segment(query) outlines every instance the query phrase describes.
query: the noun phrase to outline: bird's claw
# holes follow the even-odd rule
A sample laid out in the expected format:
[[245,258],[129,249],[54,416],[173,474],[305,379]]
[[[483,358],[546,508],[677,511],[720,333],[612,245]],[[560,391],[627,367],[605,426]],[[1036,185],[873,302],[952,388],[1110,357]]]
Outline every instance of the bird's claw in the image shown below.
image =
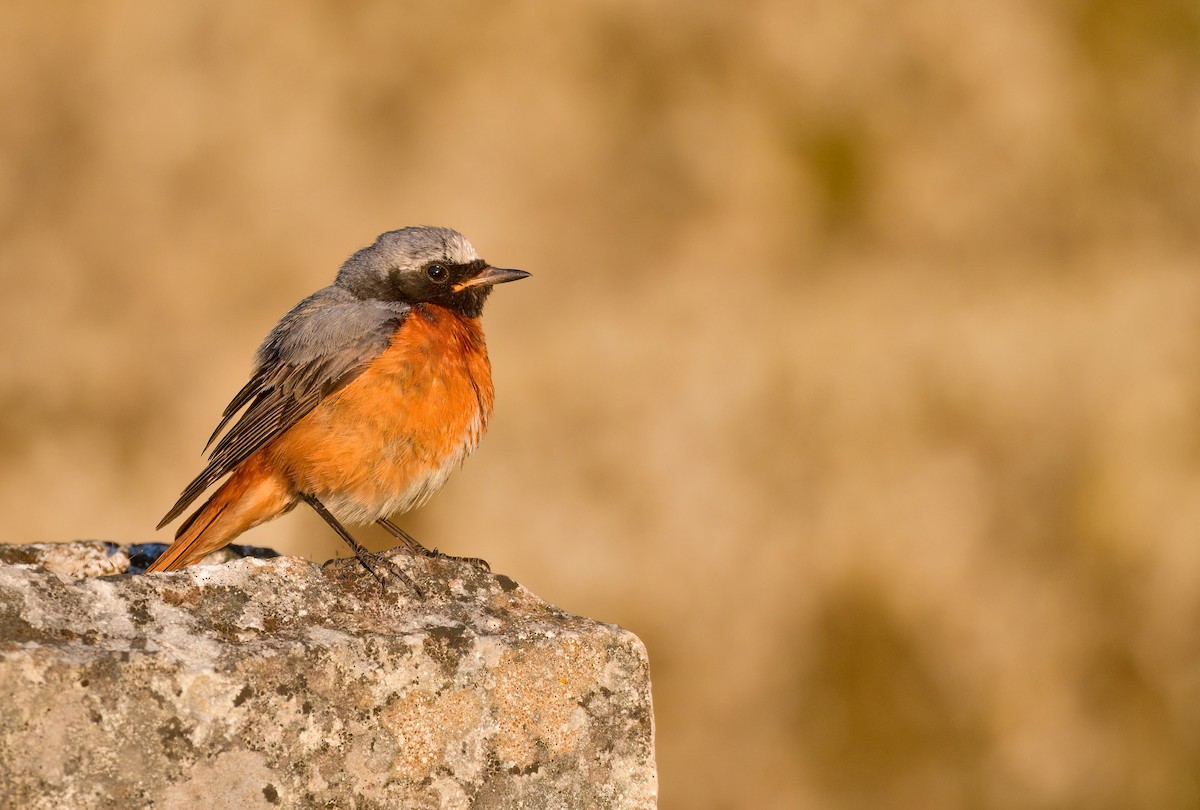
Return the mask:
[[483,558],[448,555],[443,553],[437,548],[429,549],[424,546],[407,532],[384,517],[377,521],[379,525],[400,542],[411,553],[430,558],[466,563],[486,573],[491,573],[490,564]]

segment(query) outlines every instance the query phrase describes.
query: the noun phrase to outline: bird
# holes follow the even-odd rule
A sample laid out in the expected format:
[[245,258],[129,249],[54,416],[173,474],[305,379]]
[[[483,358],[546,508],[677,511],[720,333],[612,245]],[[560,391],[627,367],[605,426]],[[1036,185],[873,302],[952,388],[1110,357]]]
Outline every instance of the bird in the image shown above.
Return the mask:
[[249,381],[233,396],[206,445],[209,461],[158,524],[160,530],[185,512],[208,489],[225,479],[207,500],[180,524],[170,545],[145,572],[174,571],[193,564],[250,529],[306,503],[351,547],[362,566],[387,590],[377,565],[385,565],[420,593],[399,567],[366,551],[342,524],[379,524],[412,551],[438,557],[388,519],[424,504],[479,444],[493,411],[494,389],[480,316],[493,286],[529,277],[528,271],[491,267],[462,234],[446,227],[417,226],[388,231],[347,258],[332,283],[302,300],[277,323],[258,348]]

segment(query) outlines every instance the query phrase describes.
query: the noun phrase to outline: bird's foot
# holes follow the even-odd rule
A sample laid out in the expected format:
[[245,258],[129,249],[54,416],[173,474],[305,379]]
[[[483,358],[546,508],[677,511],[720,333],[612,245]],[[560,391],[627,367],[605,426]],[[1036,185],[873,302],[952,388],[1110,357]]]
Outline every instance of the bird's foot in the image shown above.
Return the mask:
[[385,578],[378,572],[381,568],[405,582],[419,597],[424,598],[424,593],[399,565],[386,557],[369,551],[359,544],[315,496],[299,492],[298,497],[310,505],[351,548],[359,562],[378,583],[383,593],[387,593]]
[[441,552],[436,546],[434,549],[422,549],[420,553],[427,557],[464,563],[468,564],[485,573],[491,573],[490,563],[484,559],[476,557],[449,555]]
[[404,530],[386,518],[382,518],[377,521],[379,525],[400,542],[411,553],[431,558],[447,560],[466,563],[486,573],[491,573],[490,564],[482,558],[474,557],[448,555],[441,552],[436,548],[428,549]]
[[[401,581],[408,587],[420,598],[424,598],[425,593],[406,572],[402,567],[383,554],[365,551],[360,554],[356,550],[355,558],[361,567],[367,571],[378,584],[383,594],[388,594],[387,582],[393,577]],[[335,558],[326,562],[323,567],[327,566],[343,558]]]

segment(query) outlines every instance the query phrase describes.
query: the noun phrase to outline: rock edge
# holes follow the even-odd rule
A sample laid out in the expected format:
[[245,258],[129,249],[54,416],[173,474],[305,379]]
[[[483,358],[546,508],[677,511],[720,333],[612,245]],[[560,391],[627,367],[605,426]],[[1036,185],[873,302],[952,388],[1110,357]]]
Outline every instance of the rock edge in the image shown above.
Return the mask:
[[0,547],[0,794],[19,807],[174,807],[654,808],[657,794],[649,670],[645,647],[631,632],[558,610],[505,576],[487,574],[463,563],[388,552],[426,592],[423,600],[396,581],[387,595],[349,559],[324,568],[300,558],[248,559],[148,576],[120,574],[123,551],[101,542]]

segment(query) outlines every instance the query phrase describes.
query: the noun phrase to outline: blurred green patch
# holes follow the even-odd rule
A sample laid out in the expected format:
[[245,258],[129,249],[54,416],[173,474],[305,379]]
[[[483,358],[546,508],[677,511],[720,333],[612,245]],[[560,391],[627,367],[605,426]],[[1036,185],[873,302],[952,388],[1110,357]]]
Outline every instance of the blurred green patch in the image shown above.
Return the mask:
[[865,130],[861,125],[850,121],[832,121],[795,134],[792,145],[793,152],[807,179],[825,232],[836,235],[857,229],[863,224],[869,196],[870,152]]
[[1101,68],[1120,69],[1167,56],[1180,58],[1194,68],[1200,68],[1200,4],[1192,0],[1083,0],[1076,4],[1074,23],[1077,38],[1084,52]]
[[951,688],[949,675],[912,626],[887,606],[880,584],[853,579],[834,587],[821,606],[812,631],[808,656],[810,663],[798,681],[802,692],[795,721],[796,738],[806,750],[812,777],[840,807],[903,807],[899,797],[914,790],[914,779],[924,782],[930,796],[953,797],[952,806],[978,806],[984,787],[980,776],[988,757],[988,736],[972,702]]

